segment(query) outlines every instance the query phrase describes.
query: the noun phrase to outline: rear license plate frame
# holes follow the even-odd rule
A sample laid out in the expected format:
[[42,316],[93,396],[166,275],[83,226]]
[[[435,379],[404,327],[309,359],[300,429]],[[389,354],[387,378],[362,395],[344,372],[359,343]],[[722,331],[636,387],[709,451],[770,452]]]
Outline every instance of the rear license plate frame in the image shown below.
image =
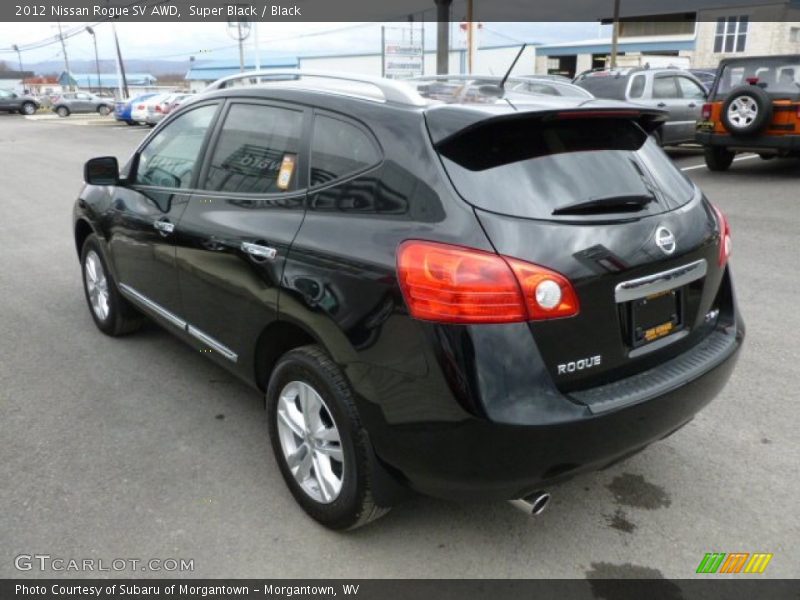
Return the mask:
[[684,309],[685,290],[681,288],[675,288],[628,302],[628,319],[629,342],[632,348],[642,347],[669,336],[685,328]]

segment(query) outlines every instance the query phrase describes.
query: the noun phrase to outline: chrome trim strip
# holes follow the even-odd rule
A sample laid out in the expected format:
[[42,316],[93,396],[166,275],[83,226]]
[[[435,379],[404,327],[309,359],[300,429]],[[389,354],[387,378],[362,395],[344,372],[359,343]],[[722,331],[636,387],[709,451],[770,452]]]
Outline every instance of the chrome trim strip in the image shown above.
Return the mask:
[[233,362],[237,362],[238,358],[238,355],[228,348],[210,336],[191,325],[187,325],[186,331],[192,336],[206,344],[225,358]]
[[234,352],[207,334],[189,324],[171,312],[126,284],[119,284],[119,288],[121,292],[135,302],[159,316],[191,335],[211,348],[227,359],[234,363],[238,361],[238,355]]
[[119,284],[119,289],[131,299],[137,302],[146,308],[160,316],[179,328],[185,330],[187,326],[186,322],[168,310],[145,296],[126,284]]
[[707,272],[707,262],[704,258],[688,264],[666,271],[620,283],[615,287],[615,303],[621,303],[645,297],[682,286],[697,280],[705,276]]

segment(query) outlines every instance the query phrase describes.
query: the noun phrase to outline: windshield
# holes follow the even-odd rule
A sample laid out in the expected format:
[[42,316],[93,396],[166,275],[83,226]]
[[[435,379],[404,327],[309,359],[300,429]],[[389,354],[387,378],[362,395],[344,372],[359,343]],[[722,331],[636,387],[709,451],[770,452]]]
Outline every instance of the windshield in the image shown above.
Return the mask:
[[782,95],[797,96],[800,92],[800,54],[796,57],[764,57],[739,60],[725,65],[721,72],[716,94],[717,98],[727,95],[733,89],[739,86],[754,83],[760,86],[771,95]]
[[[444,166],[461,196],[471,204],[490,211],[515,216],[543,219],[575,218],[558,216],[557,208],[594,201],[606,202],[615,198],[653,198],[633,216],[645,216],[675,209],[694,198],[694,187],[638,125],[628,120],[577,118],[549,121],[531,118],[490,122],[451,136],[438,145]],[[601,218],[608,218],[607,210]]]

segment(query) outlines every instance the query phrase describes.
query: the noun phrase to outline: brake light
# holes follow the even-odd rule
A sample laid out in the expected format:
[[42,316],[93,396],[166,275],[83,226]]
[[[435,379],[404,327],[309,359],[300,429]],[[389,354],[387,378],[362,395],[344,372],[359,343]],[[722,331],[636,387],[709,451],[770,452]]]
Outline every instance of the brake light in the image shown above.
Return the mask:
[[704,103],[702,109],[702,117],[704,120],[708,120],[711,118],[712,114],[712,104],[710,103]]
[[141,104],[137,106],[137,110],[143,110],[145,107],[145,105],[143,104]]
[[397,266],[399,283],[410,313],[416,319],[453,323],[504,323],[555,318],[575,315],[578,311],[577,297],[569,281],[559,274],[534,264],[484,251],[434,242],[418,241],[405,241],[398,247]]
[[720,230],[720,245],[718,262],[719,266],[724,266],[727,262],[730,256],[732,243],[730,226],[726,216],[724,214],[718,207],[713,206]]
[[161,113],[163,112],[163,109],[161,105],[156,105],[155,110],[156,112]]

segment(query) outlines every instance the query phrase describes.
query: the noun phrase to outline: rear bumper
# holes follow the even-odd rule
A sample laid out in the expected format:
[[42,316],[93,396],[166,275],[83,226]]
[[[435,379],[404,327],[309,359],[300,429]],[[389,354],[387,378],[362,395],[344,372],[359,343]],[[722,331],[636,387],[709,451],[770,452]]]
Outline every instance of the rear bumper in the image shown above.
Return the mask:
[[707,132],[697,132],[694,137],[698,143],[705,146],[714,146],[745,150],[773,150],[793,152],[797,151],[800,152],[800,135],[786,135],[739,137],[725,134],[719,134]]
[[[376,422],[371,419],[370,436],[380,459],[401,475],[407,485],[423,494],[452,499],[502,500],[522,497],[536,490],[582,472],[602,469],[637,452],[679,429],[714,398],[727,382],[735,365],[744,336],[744,326],[740,322],[723,333],[730,338],[718,357],[686,377],[679,386],[654,388],[644,379],[631,378],[626,392],[636,394],[635,385],[650,385],[657,392],[640,394],[638,399],[619,407],[593,411],[589,405],[577,405],[574,397],[561,396],[560,401],[573,407],[568,417],[555,421],[519,425],[494,422],[486,418],[469,416],[456,422],[420,422],[389,426],[384,423],[375,430]],[[533,404],[552,401],[530,396],[529,402]]]

